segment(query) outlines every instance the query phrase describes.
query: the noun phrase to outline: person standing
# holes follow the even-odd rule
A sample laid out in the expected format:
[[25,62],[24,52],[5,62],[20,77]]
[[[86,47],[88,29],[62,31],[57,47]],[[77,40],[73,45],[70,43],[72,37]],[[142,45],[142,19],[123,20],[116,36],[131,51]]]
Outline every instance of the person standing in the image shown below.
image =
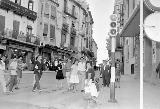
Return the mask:
[[5,65],[4,60],[5,62],[5,58],[4,55],[1,59],[0,57],[0,82],[2,86],[3,90],[4,95],[6,93],[7,93],[6,83],[5,78]]
[[77,84],[79,83],[78,70],[78,62],[76,59],[74,63],[71,67],[70,79],[70,83],[74,93],[75,92],[77,91]]
[[22,56],[19,56],[17,62],[17,84],[15,88],[15,89],[19,89],[19,85],[22,78],[22,73],[23,67]]
[[34,72],[35,76],[34,74],[35,78],[35,82],[32,90],[34,93],[36,90],[35,91],[36,87],[39,91],[39,92],[43,91],[40,89],[40,82],[39,82],[42,75],[42,72],[43,66],[41,62],[42,62],[41,59],[42,61],[42,56],[39,55],[39,57],[38,55],[34,64]]
[[80,61],[78,64],[78,73],[81,87],[81,92],[84,92],[85,80],[86,67],[86,63],[84,57],[82,57],[81,56]]
[[13,88],[17,83],[17,66],[18,64],[16,56],[17,57],[15,54],[12,58],[13,58],[10,63],[9,69],[10,71],[10,78],[9,83],[5,86],[9,86],[9,91],[12,92],[13,92]]
[[65,78],[64,77],[62,70],[62,65],[61,61],[58,61],[57,70],[56,79],[58,80],[57,83],[57,88],[60,89],[63,87],[63,81],[61,81]]
[[[70,79],[71,69],[72,63],[71,65],[71,60],[69,59],[67,59],[67,61],[65,65],[65,70],[66,78],[68,86],[68,92],[70,89]],[[78,70],[78,69],[77,68],[77,70]]]
[[107,87],[109,87],[111,75],[110,72],[110,66],[108,65],[106,60],[103,60],[103,66],[102,64],[100,75],[102,74],[103,84],[104,88],[107,84]]

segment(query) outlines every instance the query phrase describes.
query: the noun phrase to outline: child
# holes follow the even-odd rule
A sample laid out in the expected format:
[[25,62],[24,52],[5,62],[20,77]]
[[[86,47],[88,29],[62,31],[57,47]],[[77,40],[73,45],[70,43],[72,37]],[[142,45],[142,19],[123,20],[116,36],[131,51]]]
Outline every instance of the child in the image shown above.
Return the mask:
[[77,90],[77,84],[79,83],[78,72],[78,62],[76,59],[74,63],[71,67],[70,83],[73,90],[73,92],[76,92]]
[[95,75],[94,69],[92,68],[90,62],[85,63],[87,64],[86,78],[85,83],[85,93],[88,94],[89,94],[90,98],[89,97],[89,102],[92,101],[96,103],[96,100],[99,94],[99,90],[96,89],[99,87],[96,87],[96,84],[94,79]]

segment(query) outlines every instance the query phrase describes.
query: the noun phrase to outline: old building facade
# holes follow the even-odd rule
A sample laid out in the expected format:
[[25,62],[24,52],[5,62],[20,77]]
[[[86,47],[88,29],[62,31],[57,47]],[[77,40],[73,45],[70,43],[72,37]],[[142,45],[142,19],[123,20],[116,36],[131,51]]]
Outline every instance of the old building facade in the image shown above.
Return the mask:
[[82,56],[86,56],[88,60],[94,58],[93,51],[97,51],[92,49],[92,44],[93,38],[92,36],[93,32],[92,28],[94,22],[93,21],[92,15],[89,10],[89,6],[87,3],[80,0],[24,0],[26,1],[20,0],[2,0],[0,7],[0,21],[2,25],[0,29],[3,38],[1,38],[0,50],[5,54],[8,54],[9,60],[11,57],[11,55],[16,53],[25,56],[24,59],[27,62],[28,66],[31,62],[31,58],[39,54],[42,54],[44,58],[50,61],[57,59],[62,59],[74,57],[75,58],[79,58]]

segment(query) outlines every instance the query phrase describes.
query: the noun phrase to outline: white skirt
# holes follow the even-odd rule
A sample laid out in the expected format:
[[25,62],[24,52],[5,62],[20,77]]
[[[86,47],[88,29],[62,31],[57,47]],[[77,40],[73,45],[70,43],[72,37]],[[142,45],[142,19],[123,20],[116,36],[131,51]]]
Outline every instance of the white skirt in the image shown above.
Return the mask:
[[70,75],[70,83],[79,83],[79,79],[78,75]]
[[85,88],[85,93],[90,93],[92,95],[90,96],[98,97],[99,93],[97,90],[95,83],[94,82],[93,84],[91,79],[88,83],[87,80],[85,80],[85,85],[86,83]]

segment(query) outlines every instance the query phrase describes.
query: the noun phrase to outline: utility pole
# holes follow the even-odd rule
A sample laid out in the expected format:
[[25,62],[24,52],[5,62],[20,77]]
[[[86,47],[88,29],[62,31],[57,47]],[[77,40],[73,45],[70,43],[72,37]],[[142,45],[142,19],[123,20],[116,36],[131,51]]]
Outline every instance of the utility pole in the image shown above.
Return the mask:
[[110,26],[111,28],[109,34],[111,38],[111,73],[110,88],[110,98],[108,102],[115,103],[117,103],[117,100],[115,98],[115,48],[116,42],[117,28],[117,15],[116,14],[112,14],[110,17],[111,21]]

